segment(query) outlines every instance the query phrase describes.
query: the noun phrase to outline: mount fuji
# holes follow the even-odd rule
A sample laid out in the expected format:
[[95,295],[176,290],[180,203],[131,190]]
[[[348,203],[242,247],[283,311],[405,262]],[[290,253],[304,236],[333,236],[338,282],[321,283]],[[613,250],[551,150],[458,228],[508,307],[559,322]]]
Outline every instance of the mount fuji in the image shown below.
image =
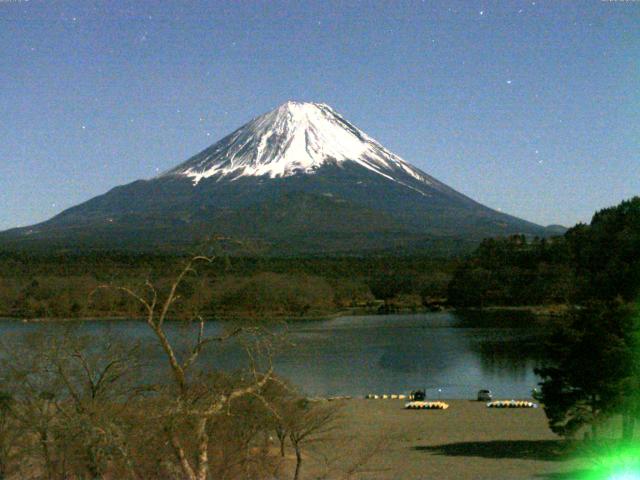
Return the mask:
[[241,240],[261,252],[287,254],[359,253],[370,251],[412,251],[432,248],[436,245],[472,244],[484,237],[518,233],[545,236],[545,228],[486,207],[456,191],[392,153],[325,104],[297,102],[288,102],[254,119],[190,159],[154,178],[117,187],[102,195],[64,211],[46,222],[0,233],[0,242],[16,247],[43,244],[64,248],[121,249],[183,248],[218,233]]

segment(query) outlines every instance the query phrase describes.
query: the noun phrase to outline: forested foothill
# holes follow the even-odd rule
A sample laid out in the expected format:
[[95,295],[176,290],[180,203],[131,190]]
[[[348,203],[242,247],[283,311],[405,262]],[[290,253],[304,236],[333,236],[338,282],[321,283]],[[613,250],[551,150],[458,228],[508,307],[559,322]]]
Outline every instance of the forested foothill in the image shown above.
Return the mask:
[[[238,257],[218,258],[215,263],[202,270],[197,278],[188,278],[181,287],[181,297],[173,313],[177,317],[188,317],[190,312],[197,311],[208,317],[225,318],[277,316],[295,317],[328,315],[340,312],[359,311],[372,313],[395,311],[417,311],[442,304],[456,260],[431,258],[427,256],[391,257],[278,258]],[[134,285],[147,278],[161,285],[171,281],[181,266],[190,257],[168,254],[157,255],[114,252],[36,254],[5,252],[0,255],[0,316],[22,318],[57,318],[136,317],[142,314],[139,306],[117,290],[98,297],[90,294],[100,283]]]

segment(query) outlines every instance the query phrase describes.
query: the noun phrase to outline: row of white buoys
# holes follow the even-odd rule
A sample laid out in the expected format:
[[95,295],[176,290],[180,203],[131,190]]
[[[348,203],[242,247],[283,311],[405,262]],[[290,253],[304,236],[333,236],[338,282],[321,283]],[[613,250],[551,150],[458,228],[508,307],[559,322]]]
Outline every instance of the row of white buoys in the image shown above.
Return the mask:
[[407,397],[406,395],[402,394],[384,394],[380,395],[376,394],[368,394],[364,397],[367,399],[406,399]]
[[516,401],[517,400],[498,400],[487,403],[487,407],[492,408],[537,408],[537,404],[529,401],[520,400]]
[[440,410],[445,410],[450,407],[447,403],[440,401],[412,401],[405,404],[405,409],[419,409]]

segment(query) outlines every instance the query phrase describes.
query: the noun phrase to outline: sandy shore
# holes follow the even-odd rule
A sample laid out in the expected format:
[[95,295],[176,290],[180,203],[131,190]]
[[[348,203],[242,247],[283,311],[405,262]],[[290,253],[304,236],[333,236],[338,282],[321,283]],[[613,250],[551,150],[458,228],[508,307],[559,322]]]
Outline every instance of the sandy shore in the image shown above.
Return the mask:
[[[342,401],[342,426],[338,434],[344,438],[344,443],[336,442],[333,447],[341,457],[339,461],[344,466],[366,457],[367,463],[352,477],[363,479],[545,479],[573,478],[571,474],[578,466],[561,454],[563,442],[548,429],[543,409],[490,409],[482,402],[463,400],[446,401],[451,407],[445,411],[403,410],[404,400],[373,400],[355,399]],[[367,459],[367,450],[376,452]]]

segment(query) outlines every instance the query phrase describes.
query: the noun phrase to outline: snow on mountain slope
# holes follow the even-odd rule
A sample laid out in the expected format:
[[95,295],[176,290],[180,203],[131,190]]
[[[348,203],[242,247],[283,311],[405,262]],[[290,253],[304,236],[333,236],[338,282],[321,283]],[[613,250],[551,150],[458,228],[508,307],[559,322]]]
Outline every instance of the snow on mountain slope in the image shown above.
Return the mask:
[[[377,174],[424,194],[419,184],[440,189],[448,187],[403,160],[347,121],[326,104],[296,102],[290,101],[267,113],[256,118],[210,147],[162,176],[179,175],[191,178],[194,185],[207,178],[234,180],[249,176],[267,176],[271,178],[286,177],[298,174],[313,174],[324,165],[333,163],[339,165],[345,162],[353,162]],[[406,183],[406,175],[419,182],[417,186]]]

